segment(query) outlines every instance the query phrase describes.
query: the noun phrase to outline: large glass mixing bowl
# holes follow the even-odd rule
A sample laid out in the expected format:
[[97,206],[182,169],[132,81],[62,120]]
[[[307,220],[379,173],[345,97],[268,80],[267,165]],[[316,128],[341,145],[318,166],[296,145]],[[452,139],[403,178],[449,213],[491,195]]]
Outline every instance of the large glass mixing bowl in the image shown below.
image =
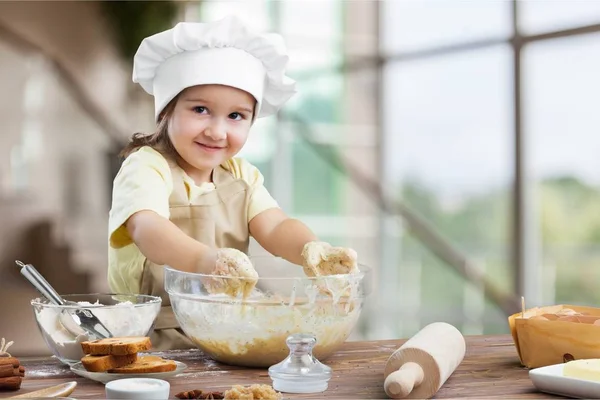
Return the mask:
[[313,354],[320,360],[325,360],[341,346],[352,332],[359,318],[365,297],[369,293],[372,279],[370,267],[359,265],[359,273],[313,278],[307,277],[301,267],[274,256],[257,256],[250,258],[259,276],[255,289],[248,297],[232,297],[226,294],[210,294],[204,285],[218,278],[222,283],[234,278],[182,272],[168,267],[165,268],[165,288],[169,295],[175,316],[186,335],[204,352],[213,359],[227,364],[251,367],[268,367],[285,359],[289,353],[285,338],[294,333],[311,333],[318,339]]

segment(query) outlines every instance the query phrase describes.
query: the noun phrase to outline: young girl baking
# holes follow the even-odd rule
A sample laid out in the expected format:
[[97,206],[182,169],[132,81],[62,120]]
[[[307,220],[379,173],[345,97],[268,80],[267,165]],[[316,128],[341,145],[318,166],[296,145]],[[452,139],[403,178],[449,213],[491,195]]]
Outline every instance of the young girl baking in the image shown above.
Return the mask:
[[295,93],[294,82],[284,74],[288,60],[280,36],[252,32],[238,19],[231,17],[209,23],[179,23],[174,28],[143,39],[134,59],[133,80],[154,97],[156,131],[149,135],[135,134],[123,153],[125,159],[114,181],[112,206],[109,218],[109,260],[108,279],[111,290],[120,293],[141,293],[161,296],[164,302],[152,335],[153,347],[160,350],[195,347],[179,328],[163,286],[163,269],[165,265],[187,272],[233,276],[227,288],[216,283],[210,289],[235,295],[246,294],[256,282],[258,276],[247,256],[250,234],[267,251],[302,267],[308,276],[356,272],[356,254],[352,249],[335,247],[319,240],[305,224],[286,215],[264,187],[262,174],[247,161],[235,156],[244,147],[255,118],[272,115]]

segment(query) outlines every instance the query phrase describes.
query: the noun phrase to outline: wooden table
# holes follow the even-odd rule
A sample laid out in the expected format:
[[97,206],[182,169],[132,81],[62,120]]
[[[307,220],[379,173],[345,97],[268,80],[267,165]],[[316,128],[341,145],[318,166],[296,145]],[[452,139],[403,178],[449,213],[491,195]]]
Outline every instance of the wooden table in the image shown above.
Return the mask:
[[[528,376],[528,370],[520,365],[511,336],[477,336],[467,337],[467,353],[462,363],[437,394],[435,398],[463,398],[467,397],[490,398],[559,398],[536,391]],[[383,387],[383,367],[388,358],[405,340],[350,342],[325,362],[334,370],[327,392],[310,395],[285,395],[284,398],[302,398],[387,399]],[[186,351],[172,351],[158,354],[164,357],[178,360],[188,364],[188,370],[169,380],[171,384],[171,397],[180,392],[194,389],[225,391],[235,384],[249,385],[255,383],[272,384],[266,369],[247,369],[223,365],[208,359],[198,350]],[[105,397],[103,384],[77,376],[53,358],[22,358],[20,363],[26,367],[26,377],[19,392],[0,392],[0,399],[70,381],[77,381],[77,387],[71,396],[78,399],[101,398]]]

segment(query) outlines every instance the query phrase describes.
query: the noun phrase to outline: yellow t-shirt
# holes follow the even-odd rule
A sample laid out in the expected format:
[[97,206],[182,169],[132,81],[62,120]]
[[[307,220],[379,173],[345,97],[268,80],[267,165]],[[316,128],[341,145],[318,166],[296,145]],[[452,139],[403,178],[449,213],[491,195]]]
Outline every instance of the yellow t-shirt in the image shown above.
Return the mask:
[[[139,293],[139,286],[145,257],[129,236],[125,223],[132,214],[144,210],[151,210],[164,217],[169,219],[169,198],[173,188],[171,171],[166,159],[158,151],[146,146],[131,154],[124,161],[114,181],[112,199],[112,205],[109,215],[109,251],[108,282],[110,289],[117,293]],[[242,158],[233,158],[224,163],[223,167],[232,173],[235,178],[244,180],[249,186],[251,191],[248,212],[248,222],[257,215],[268,209],[278,207],[277,203],[271,196],[264,185],[264,178],[258,169]],[[183,177],[189,189],[189,199],[197,198],[197,196],[215,189],[214,183],[205,183],[199,186],[184,172]]]

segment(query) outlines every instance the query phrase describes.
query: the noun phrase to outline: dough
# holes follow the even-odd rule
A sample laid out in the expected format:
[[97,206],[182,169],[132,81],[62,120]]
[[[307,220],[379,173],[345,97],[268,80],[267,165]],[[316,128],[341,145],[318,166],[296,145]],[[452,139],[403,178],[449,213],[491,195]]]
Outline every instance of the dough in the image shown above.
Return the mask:
[[229,400],[257,400],[261,399],[266,400],[277,400],[282,399],[282,395],[274,390],[270,385],[259,384],[255,384],[247,387],[240,385],[235,385],[224,393],[224,399]]
[[341,247],[334,247],[325,242],[316,242],[308,242],[303,249],[302,256],[305,260],[304,265],[304,270],[307,276],[317,276],[354,273],[358,271],[357,262],[357,253],[352,249]]
[[212,294],[224,293],[230,296],[236,297],[241,294],[243,298],[247,298],[254,288],[258,280],[258,274],[254,268],[246,254],[234,248],[222,248],[217,251],[217,259],[215,268],[212,273],[212,275],[224,276],[224,278],[211,278],[205,282],[205,286],[208,292]]

